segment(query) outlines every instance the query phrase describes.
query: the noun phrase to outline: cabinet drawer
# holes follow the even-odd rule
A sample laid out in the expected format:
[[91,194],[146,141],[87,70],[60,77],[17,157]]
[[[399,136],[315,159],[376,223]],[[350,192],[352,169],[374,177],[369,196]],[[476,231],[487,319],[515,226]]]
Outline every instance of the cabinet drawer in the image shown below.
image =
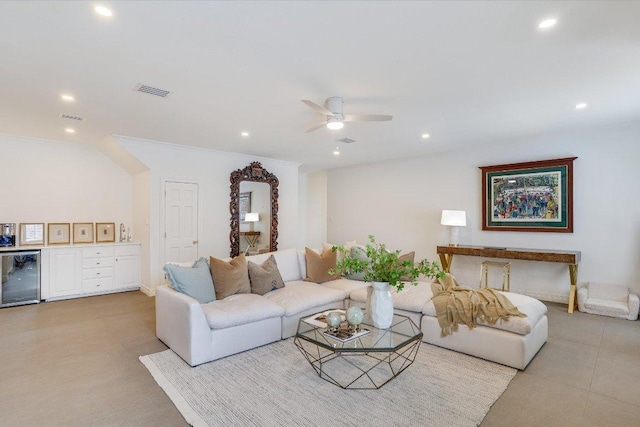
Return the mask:
[[112,267],[114,261],[113,257],[103,257],[99,258],[87,258],[83,259],[82,264],[83,269],[89,268],[104,267]]
[[92,248],[84,248],[82,252],[83,258],[93,258],[113,256],[114,254],[114,247],[94,247]]
[[113,277],[113,267],[102,267],[100,268],[90,268],[82,270],[82,279],[88,279]]
[[113,287],[113,278],[109,277],[110,278],[106,278],[88,279],[82,280],[81,287],[83,293],[98,292],[111,290]]
[[139,254],[140,246],[136,244],[131,244],[133,245],[124,245],[115,247],[115,255],[118,256],[132,256],[137,255]]

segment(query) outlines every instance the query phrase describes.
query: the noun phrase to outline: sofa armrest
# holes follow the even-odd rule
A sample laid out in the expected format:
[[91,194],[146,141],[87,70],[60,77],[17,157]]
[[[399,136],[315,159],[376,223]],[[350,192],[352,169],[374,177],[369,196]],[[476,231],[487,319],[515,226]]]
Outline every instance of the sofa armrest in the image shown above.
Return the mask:
[[176,291],[166,286],[161,286],[156,289],[155,301],[156,305],[156,335],[161,340],[177,354],[193,367],[211,359],[211,330],[199,302],[191,297]]
[[628,320],[637,320],[640,308],[640,300],[637,294],[630,293],[628,298],[629,314]]
[[578,289],[577,295],[578,303],[578,310],[581,312],[585,312],[585,304],[588,297],[588,290],[587,286],[582,288]]

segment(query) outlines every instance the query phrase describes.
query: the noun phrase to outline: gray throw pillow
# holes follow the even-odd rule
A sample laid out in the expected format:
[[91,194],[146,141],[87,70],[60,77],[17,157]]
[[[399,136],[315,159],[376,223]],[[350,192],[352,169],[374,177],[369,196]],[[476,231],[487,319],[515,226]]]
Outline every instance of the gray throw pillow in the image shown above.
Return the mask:
[[[350,249],[350,253],[353,258],[364,261],[370,261],[369,257],[366,254],[366,248],[362,246],[354,246]],[[348,279],[360,281],[364,281],[364,277],[365,273],[361,272],[362,273],[355,273],[347,275],[346,278]]]
[[251,292],[259,295],[263,295],[275,289],[281,288],[285,286],[284,282],[278,269],[276,261],[272,254],[268,259],[264,261],[261,265],[248,261],[248,271],[251,284]]
[[165,265],[164,269],[171,284],[174,289],[195,299],[202,304],[211,302],[216,300],[214,287],[210,271],[205,262],[205,266],[191,267],[183,267],[170,264]]

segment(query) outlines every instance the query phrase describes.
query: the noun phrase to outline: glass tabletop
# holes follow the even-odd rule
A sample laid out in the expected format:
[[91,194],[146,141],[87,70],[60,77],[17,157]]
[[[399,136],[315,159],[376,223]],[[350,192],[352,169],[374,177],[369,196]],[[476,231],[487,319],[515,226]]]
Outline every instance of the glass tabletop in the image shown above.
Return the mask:
[[357,352],[394,351],[410,343],[421,339],[423,334],[411,319],[405,316],[398,315],[394,315],[392,325],[387,329],[378,329],[365,320],[360,326],[363,331],[368,330],[366,334],[344,341],[334,337],[328,333],[326,328],[309,323],[304,319],[300,319],[297,332],[296,337],[328,349],[337,350],[344,352]]

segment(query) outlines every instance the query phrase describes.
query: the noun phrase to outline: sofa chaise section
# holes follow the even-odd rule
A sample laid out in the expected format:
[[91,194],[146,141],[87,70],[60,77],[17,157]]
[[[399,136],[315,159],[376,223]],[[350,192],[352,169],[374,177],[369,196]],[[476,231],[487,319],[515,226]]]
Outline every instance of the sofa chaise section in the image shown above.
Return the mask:
[[[267,301],[260,301],[260,315],[248,314],[247,310],[255,310],[255,303],[243,308],[243,304],[251,301],[246,298],[232,298],[232,301],[221,300],[206,304],[200,304],[197,300],[176,291],[167,286],[161,286],[156,289],[156,335],[163,342],[190,365],[194,366],[277,341],[281,339],[281,315],[285,312],[282,308]],[[224,314],[214,315],[215,310],[221,305],[225,306],[225,312],[231,312],[234,319],[228,321],[228,327],[212,328],[210,323],[220,322]],[[234,295],[233,297],[252,297],[263,298],[256,295]],[[245,322],[240,321],[244,317]]]

